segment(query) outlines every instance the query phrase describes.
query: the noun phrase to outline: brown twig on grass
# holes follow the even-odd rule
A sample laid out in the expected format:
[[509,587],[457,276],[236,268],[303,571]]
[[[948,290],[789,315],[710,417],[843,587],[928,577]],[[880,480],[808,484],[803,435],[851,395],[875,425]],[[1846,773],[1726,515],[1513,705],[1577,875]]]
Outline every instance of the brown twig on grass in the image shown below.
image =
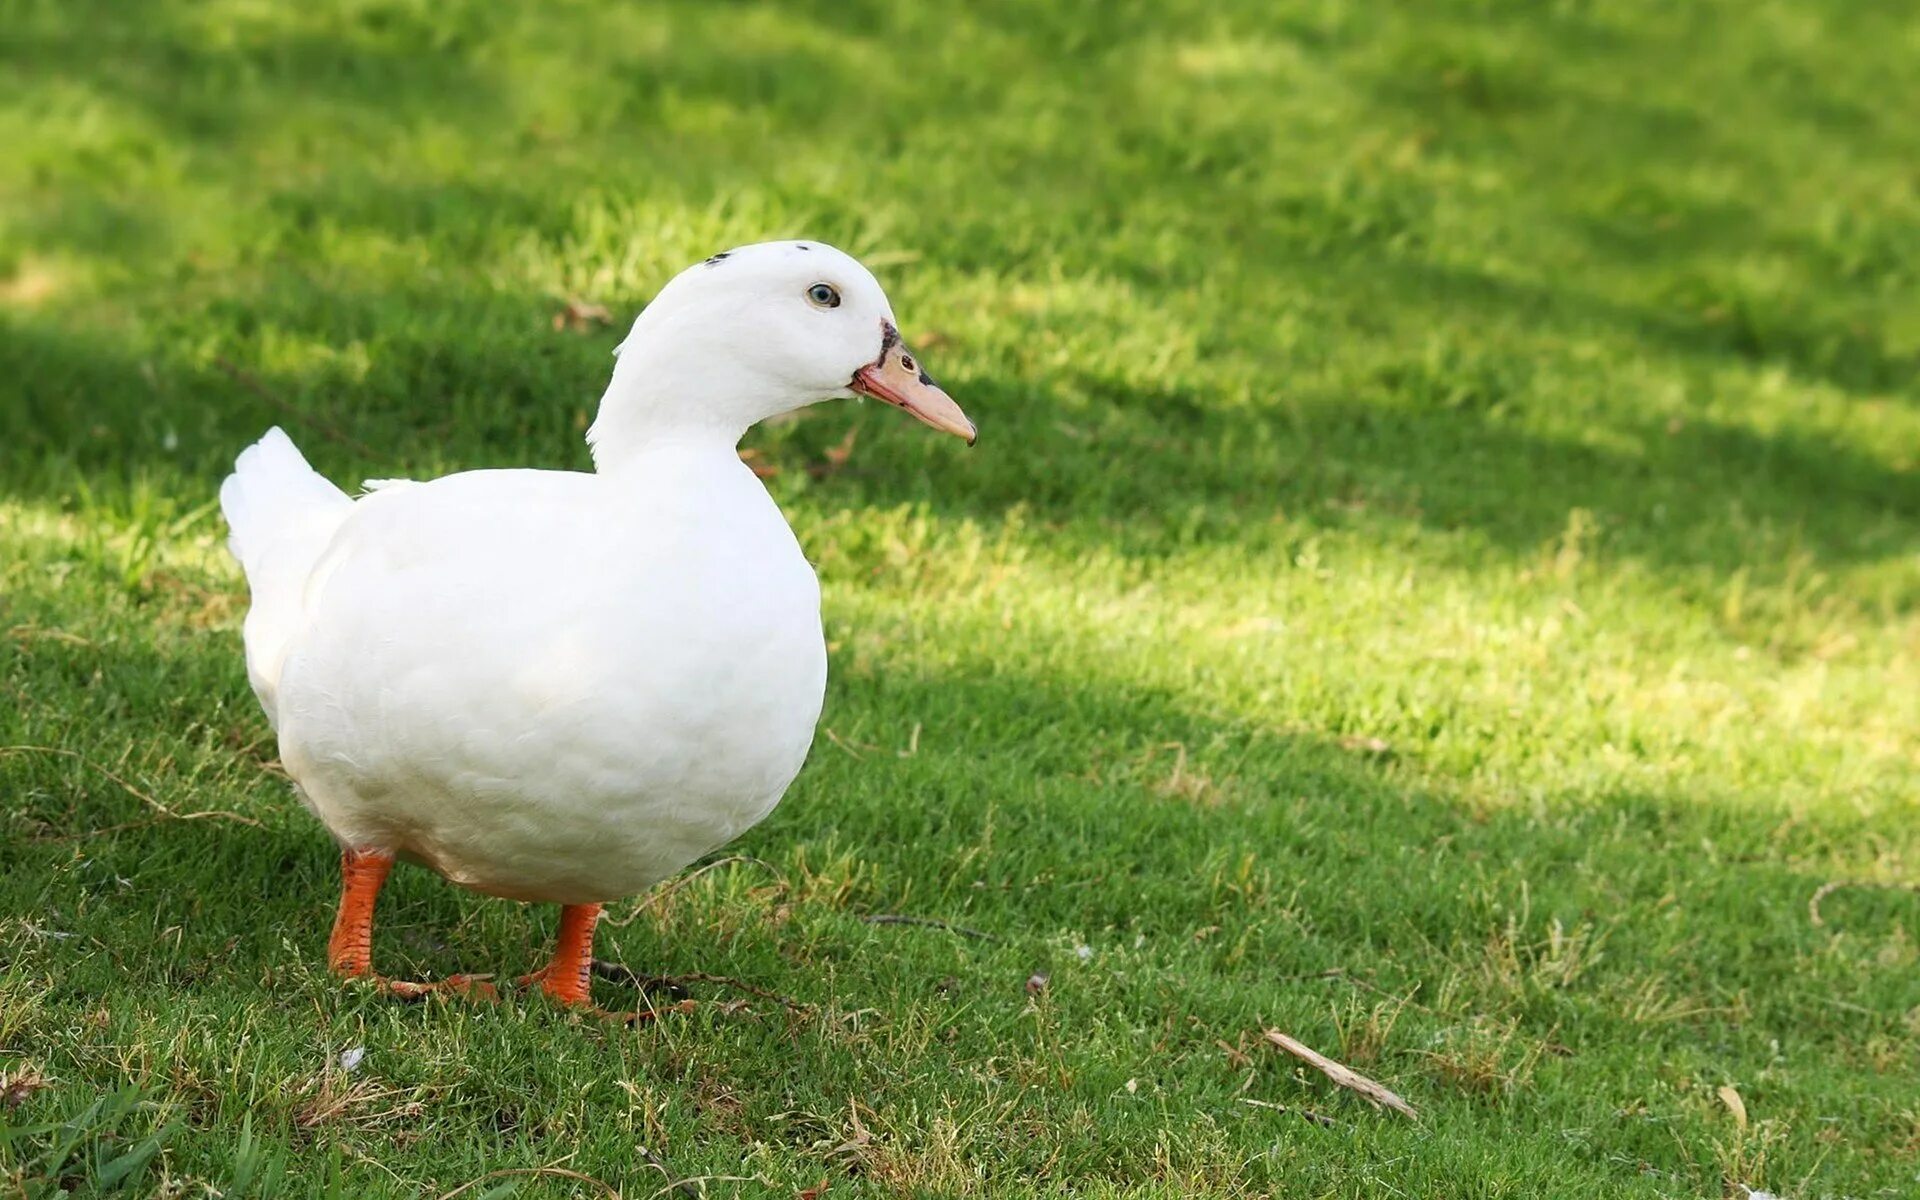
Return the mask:
[[812,1007],[782,995],[735,978],[700,972],[671,976],[643,976],[622,964],[596,959],[591,964],[593,973],[601,978],[633,987],[644,993],[650,989],[677,991],[682,995],[686,994],[686,983],[701,983],[735,989],[760,998],[778,1003],[797,1014],[809,1016],[814,1012]]
[[897,914],[863,914],[858,918],[865,923],[876,925],[891,925],[939,929],[968,938],[998,943],[1005,940],[998,935],[936,919]]
[[324,417],[316,413],[303,411],[276,393],[254,375],[223,357],[214,357],[214,365],[246,390],[268,403],[290,419],[310,425],[326,437],[368,459],[378,459],[380,454],[367,444],[356,439]]
[[1336,1084],[1355,1092],[1377,1105],[1383,1105],[1415,1120],[1419,1119],[1416,1110],[1398,1095],[1377,1082],[1321,1054],[1286,1034],[1274,1029],[1266,1029],[1263,1035],[1267,1041],[1319,1070]]

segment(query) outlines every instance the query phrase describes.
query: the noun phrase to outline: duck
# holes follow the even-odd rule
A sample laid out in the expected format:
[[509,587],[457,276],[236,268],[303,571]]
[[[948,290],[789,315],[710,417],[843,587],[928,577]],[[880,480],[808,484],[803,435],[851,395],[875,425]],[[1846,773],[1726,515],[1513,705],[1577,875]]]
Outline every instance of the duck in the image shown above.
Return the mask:
[[408,998],[444,990],[496,993],[484,975],[411,982],[378,975],[371,962],[376,899],[397,862],[421,864],[459,887],[520,902],[561,905],[558,939],[546,965],[517,980],[565,1007],[589,1009],[594,930],[606,904],[650,889],[767,818],[804,765],[822,708],[828,669],[817,576],[782,512],[737,447],[754,424],[830,400],[871,397],[973,445],[977,427],[907,348],[882,285],[856,258],[820,241],[763,242],[718,252],[678,273],[639,313],[622,343],[587,437],[592,470],[476,469],[425,480],[372,480],[353,496],[317,472],[278,426],[240,453],[218,496],[250,595],[242,632],[247,678],[272,728],[296,794],[340,846],[341,894],[326,953],[330,971]]

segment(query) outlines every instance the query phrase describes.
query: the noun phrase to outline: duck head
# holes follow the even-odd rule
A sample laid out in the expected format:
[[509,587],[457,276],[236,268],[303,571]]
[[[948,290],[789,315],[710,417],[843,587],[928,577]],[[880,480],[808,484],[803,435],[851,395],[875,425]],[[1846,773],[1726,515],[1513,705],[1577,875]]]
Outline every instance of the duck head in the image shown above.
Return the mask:
[[863,394],[896,406],[932,427],[975,442],[976,428],[903,343],[888,300],[872,274],[854,258],[819,241],[766,242],[718,253],[675,276],[640,314],[623,344],[588,440],[602,469],[631,450],[660,439],[725,438],[732,444],[757,421],[826,400]]

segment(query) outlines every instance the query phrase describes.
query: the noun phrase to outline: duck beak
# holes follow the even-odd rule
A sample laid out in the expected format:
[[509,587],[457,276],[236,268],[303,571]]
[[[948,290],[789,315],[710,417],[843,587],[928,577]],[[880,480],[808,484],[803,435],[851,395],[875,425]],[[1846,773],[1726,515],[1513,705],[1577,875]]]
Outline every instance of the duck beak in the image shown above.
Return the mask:
[[883,326],[883,345],[879,358],[856,371],[849,385],[852,390],[902,409],[933,428],[962,437],[970,447],[977,439],[977,428],[949,395],[938,386],[901,342],[897,331],[889,324]]

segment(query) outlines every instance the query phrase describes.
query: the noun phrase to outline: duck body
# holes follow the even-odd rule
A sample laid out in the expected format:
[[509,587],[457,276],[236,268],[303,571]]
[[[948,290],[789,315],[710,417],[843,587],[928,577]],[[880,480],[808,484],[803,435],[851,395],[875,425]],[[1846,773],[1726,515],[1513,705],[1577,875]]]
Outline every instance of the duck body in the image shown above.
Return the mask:
[[492,895],[568,904],[602,901],[643,891],[767,816],[804,762],[823,700],[826,666],[816,577],[776,505],[730,448],[671,444],[636,455],[616,475],[524,470],[466,472],[423,483],[386,484],[352,506],[314,565],[304,597],[305,618],[264,698],[276,720],[282,758],[312,810],[345,846],[374,847],[425,863],[451,881]]
[[972,444],[976,428],[904,347],[880,284],[856,260],[821,243],[780,241],[722,251],[676,275],[634,320],[589,433],[596,471],[493,470],[373,484],[356,500],[318,474],[278,428],[240,454],[219,495],[252,596],[244,631],[248,677],[278,735],[281,757],[301,796],[341,845],[342,894],[327,954],[332,970],[411,997],[433,990],[491,991],[483,976],[399,982],[372,972],[374,903],[395,861],[408,858],[478,892],[563,905],[553,960],[524,979],[567,1006],[588,1006],[593,935],[602,904],[652,886],[765,818],[802,766],[821,710],[827,670],[817,580],[779,509],[735,449],[755,422],[824,401],[868,395]]

